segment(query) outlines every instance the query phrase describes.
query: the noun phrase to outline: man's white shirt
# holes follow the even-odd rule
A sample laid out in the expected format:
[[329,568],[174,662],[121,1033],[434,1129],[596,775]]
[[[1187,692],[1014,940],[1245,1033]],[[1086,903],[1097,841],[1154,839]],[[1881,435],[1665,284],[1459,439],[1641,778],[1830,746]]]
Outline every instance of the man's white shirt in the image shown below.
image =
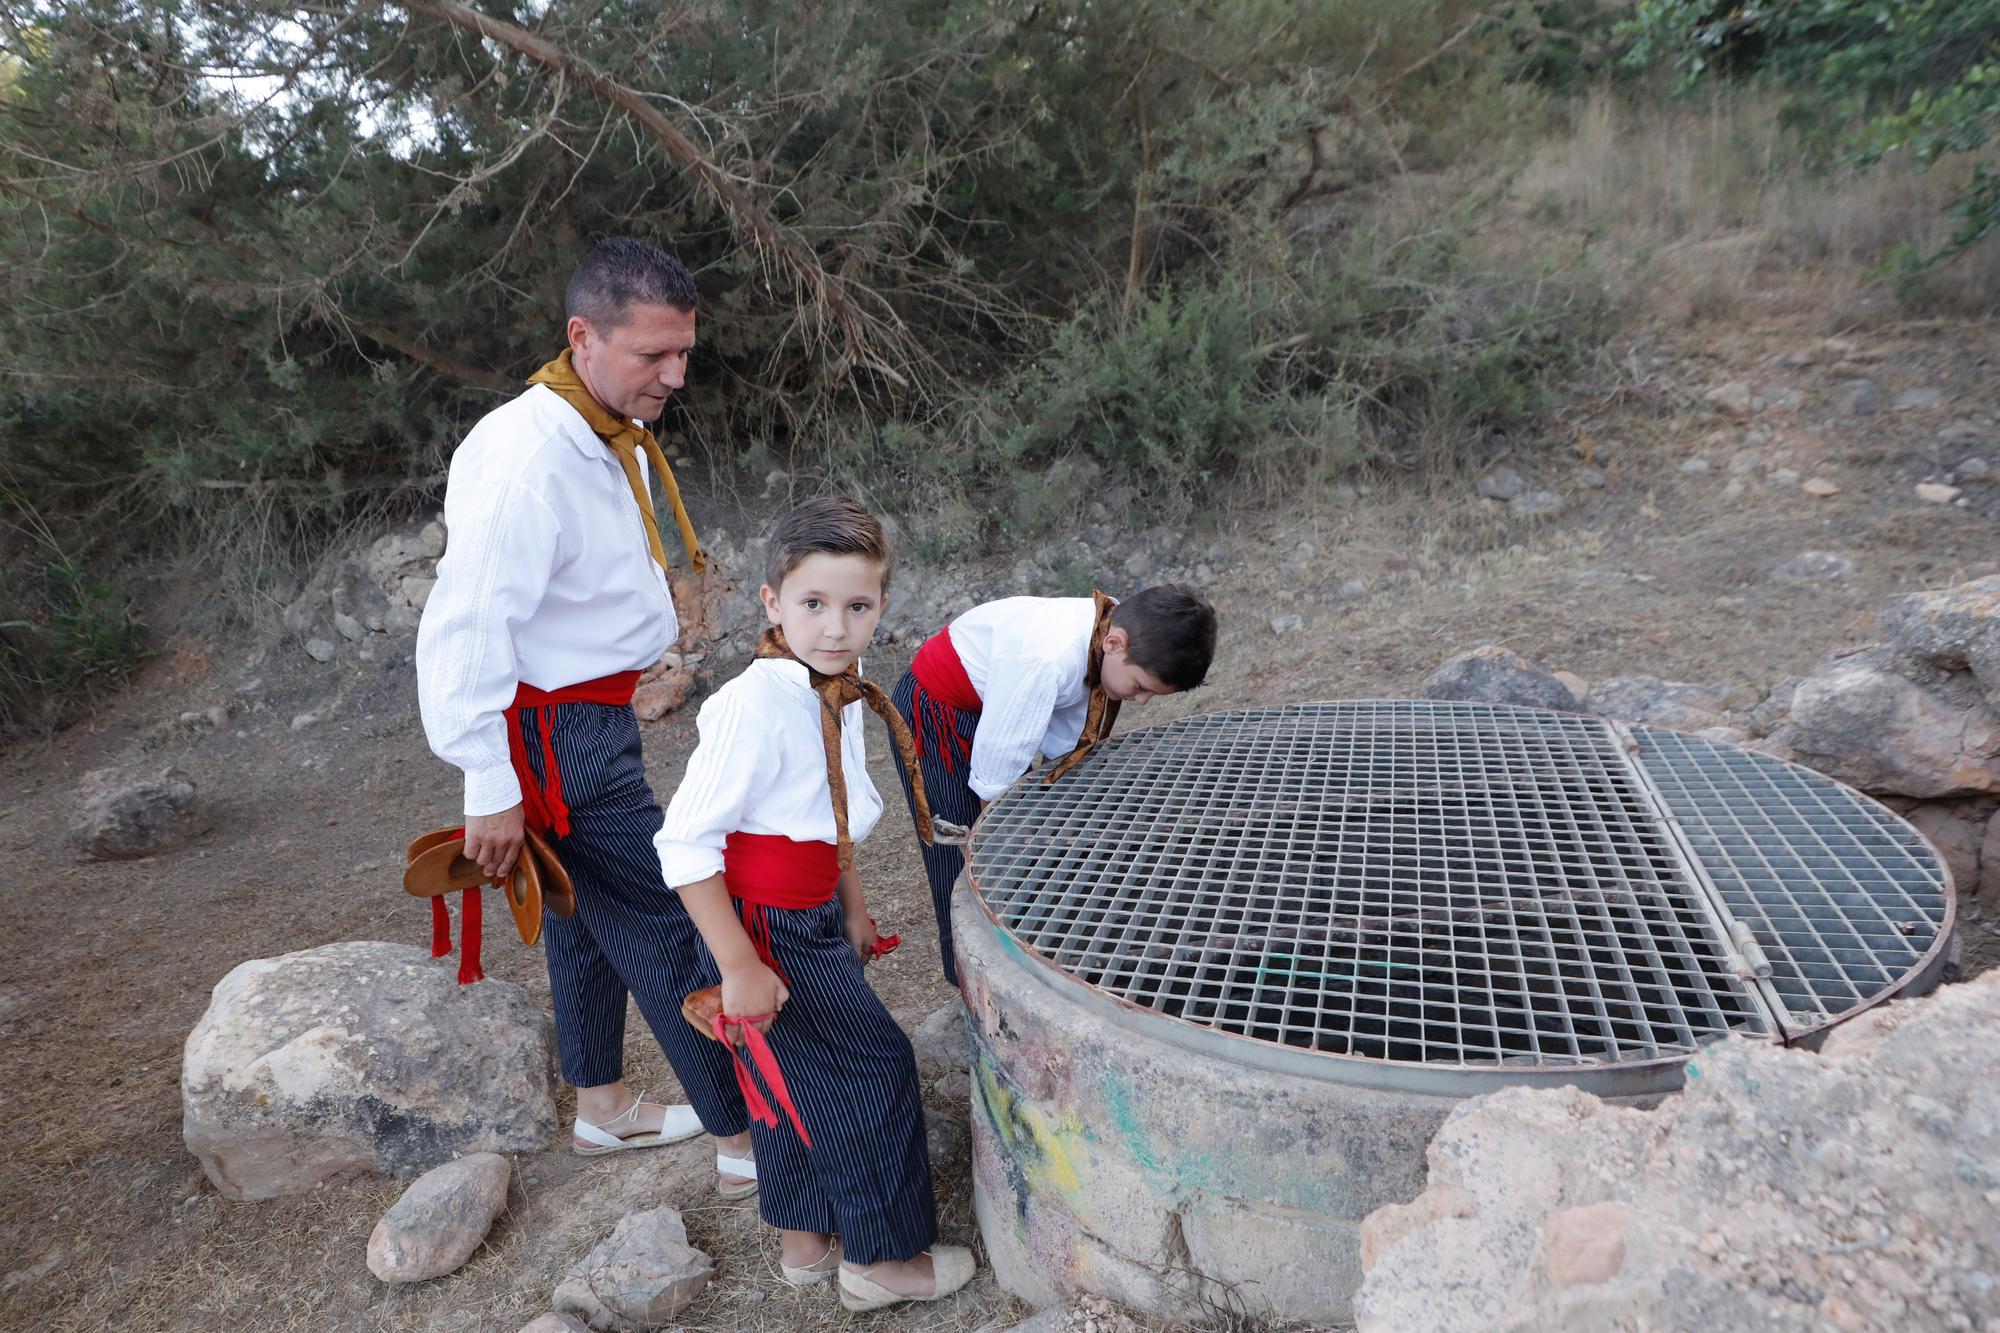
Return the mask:
[[983,800],[992,800],[1020,777],[1038,752],[1051,757],[1068,753],[1076,745],[1087,717],[1089,690],[1085,682],[1096,612],[1093,599],[1014,597],[980,605],[962,614],[948,626],[951,642],[983,704],[970,757],[969,787]]
[[465,773],[465,815],[502,812],[520,801],[520,788],[509,758],[504,714],[521,682],[547,691],[650,665],[674,644],[679,630],[666,577],[651,553],[637,503],[617,458],[573,408],[540,384],[481,419],[451,461],[444,512],[448,544],[421,619],[416,650],[420,712],[432,751]]
[[[705,701],[698,715],[699,740],[655,838],[665,883],[678,889],[722,872],[727,835],[737,831],[836,844],[837,840],[820,719],[821,704],[802,662],[759,658]],[[877,825],[884,806],[867,773],[863,731],[866,706],[856,701],[841,711],[842,768],[848,795],[850,840],[858,845]]]

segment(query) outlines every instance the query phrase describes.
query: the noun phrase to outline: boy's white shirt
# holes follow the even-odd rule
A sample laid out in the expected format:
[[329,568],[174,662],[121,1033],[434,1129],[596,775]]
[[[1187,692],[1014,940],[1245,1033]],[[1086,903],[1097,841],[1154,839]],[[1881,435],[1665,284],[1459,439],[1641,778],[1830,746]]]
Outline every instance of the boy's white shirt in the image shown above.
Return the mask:
[[1065,754],[1075,747],[1087,716],[1089,692],[1086,682],[1090,642],[1095,623],[1095,604],[1091,598],[1014,597],[980,605],[962,614],[949,625],[950,640],[983,704],[970,757],[969,786],[983,800],[992,800],[1020,777],[1038,752],[1049,757]]
[[449,542],[422,614],[415,652],[420,710],[432,750],[464,772],[467,816],[505,811],[522,798],[508,750],[504,715],[521,681],[546,691],[652,665],[680,635],[666,576],[651,554],[638,507],[619,462],[578,413],[546,386],[536,386],[482,418],[452,456],[443,514]]
[[[820,702],[802,662],[760,658],[705,701],[698,715],[699,740],[655,838],[665,882],[676,889],[704,880],[723,871],[723,849],[730,832],[776,835],[799,841],[837,842],[820,721]],[[867,773],[864,740],[865,705],[857,702],[842,709],[842,765],[848,791],[850,840],[861,843],[877,825],[884,805]]]

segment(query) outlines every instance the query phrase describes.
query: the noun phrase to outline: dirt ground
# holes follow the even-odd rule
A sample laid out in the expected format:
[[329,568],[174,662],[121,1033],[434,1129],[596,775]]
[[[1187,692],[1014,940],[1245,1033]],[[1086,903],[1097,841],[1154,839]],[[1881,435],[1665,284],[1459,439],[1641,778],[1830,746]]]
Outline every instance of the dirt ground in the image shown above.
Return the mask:
[[[774,1281],[775,1244],[748,1207],[713,1200],[699,1144],[586,1161],[555,1145],[518,1161],[510,1210],[465,1270],[413,1289],[386,1289],[366,1272],[365,1239],[401,1186],[387,1181],[328,1186],[296,1201],[225,1203],[180,1143],[180,1048],[221,976],[242,961],[357,937],[425,943],[428,916],[399,890],[399,848],[410,833],[451,819],[457,778],[429,755],[418,726],[408,648],[321,668],[290,648],[182,639],[85,725],[0,758],[0,844],[14,868],[0,989],[0,1083],[7,1091],[0,1174],[0,1325],[45,1330],[448,1330],[511,1333],[547,1307],[553,1277],[610,1229],[579,1227],[575,1218],[620,1196],[683,1208],[693,1242],[716,1256],[720,1279],[683,1317],[692,1328],[824,1328],[850,1323],[826,1286],[795,1294]],[[2000,570],[2000,483],[1966,482],[1965,507],[1920,503],[1912,488],[1972,454],[2000,465],[1992,331],[1963,325],[1874,329],[1829,352],[1804,321],[1679,335],[1600,384],[1577,384],[1564,431],[1498,459],[1567,498],[1560,514],[1528,520],[1472,493],[1476,475],[1376,481],[1348,501],[1208,515],[1189,534],[1228,553],[1208,591],[1224,615],[1223,649],[1209,686],[1127,714],[1127,729],[1194,712],[1306,699],[1405,695],[1447,654],[1487,639],[1588,679],[1635,673],[1764,687],[1868,636],[1873,615],[1891,596]],[[208,831],[180,851],[128,864],[79,864],[65,848],[78,779],[92,768],[174,762],[200,785]],[[951,997],[937,972],[926,891],[908,824],[894,807],[862,859],[878,918],[909,941],[872,976],[896,1016],[910,1026]],[[977,1328],[1023,1314],[985,1275],[954,1300],[874,1317],[880,1328]],[[1796,390],[1801,404],[1733,422],[1703,405],[1702,391],[1730,379]],[[1855,417],[1834,405],[1832,384],[1863,374],[1888,398],[1912,387],[1943,389],[1941,404]],[[694,737],[692,704],[648,730],[648,761],[656,791],[669,793]],[[1841,583],[1786,584],[1770,571],[1805,549],[1851,554],[1857,571]],[[627,1040],[633,1086],[671,1095],[672,1077],[635,1011]],[[540,955],[493,936],[489,973],[547,996]],[[977,1243],[964,1176],[940,1181],[945,1240]],[[1963,901],[1970,967],[1993,961],[1990,903]],[[223,702],[236,710],[230,730],[176,728],[173,718]],[[1837,482],[1840,494],[1816,500],[1773,474],[1778,465]],[[907,641],[871,657],[872,672],[900,670]],[[339,700],[321,724],[293,731],[292,717]],[[876,783],[893,802],[897,783],[878,744]],[[1813,364],[1766,367],[1770,357],[1804,350]],[[1270,618],[1290,612],[1305,628],[1278,636]],[[1971,429],[1969,443],[1938,439],[1953,422]],[[1366,595],[1331,596],[1348,579],[1366,584]],[[1579,476],[1585,449],[1604,485]]]

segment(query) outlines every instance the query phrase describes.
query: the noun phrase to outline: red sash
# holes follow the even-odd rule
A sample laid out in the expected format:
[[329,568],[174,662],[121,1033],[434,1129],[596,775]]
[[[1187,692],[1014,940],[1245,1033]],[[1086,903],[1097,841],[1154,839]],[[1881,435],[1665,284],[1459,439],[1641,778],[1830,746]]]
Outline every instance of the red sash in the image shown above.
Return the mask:
[[[629,706],[641,673],[633,670],[547,691],[519,682],[515,699],[505,714],[511,763],[521,788],[524,826],[544,836],[564,837],[570,832],[569,811],[563,797],[560,774],[551,739],[552,711],[557,704],[588,703]],[[485,979],[480,959],[482,924],[480,889],[476,886],[462,892],[461,959],[458,980],[463,984]],[[538,708],[537,729],[543,755],[545,783],[537,783],[529,761],[519,710],[530,707]],[[431,897],[433,924],[432,957],[443,957],[451,951],[449,916],[442,895]]]
[[[957,732],[957,717],[960,712],[980,713],[983,704],[945,627],[928,639],[921,647],[909,667],[922,693],[913,702],[913,729],[918,756],[935,751],[943,760],[948,772],[955,770],[954,751],[965,756],[969,766],[971,745]],[[937,735],[934,751],[926,748],[926,720]]]

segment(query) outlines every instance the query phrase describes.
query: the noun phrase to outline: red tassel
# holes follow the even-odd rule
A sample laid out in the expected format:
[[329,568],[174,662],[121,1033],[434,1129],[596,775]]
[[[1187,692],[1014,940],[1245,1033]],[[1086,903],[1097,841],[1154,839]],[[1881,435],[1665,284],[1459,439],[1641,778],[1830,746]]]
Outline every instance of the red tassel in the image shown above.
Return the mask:
[[468,984],[485,979],[480,957],[481,944],[482,900],[480,889],[476,886],[462,891],[461,926],[461,958],[458,976],[459,984]]
[[451,953],[450,921],[448,911],[442,900],[442,895],[431,896],[432,932],[431,957],[436,958],[443,957]]
[[744,1098],[746,1109],[753,1119],[772,1128],[778,1127],[778,1117],[758,1087],[736,1044],[730,1041],[724,1029],[728,1026],[740,1026],[752,1060],[763,1080],[786,1114],[806,1148],[812,1148],[812,1141],[792,1100],[775,1057],[764,1037],[754,1025],[763,1018],[735,1018],[718,1014],[713,1020],[713,1034],[731,1054],[740,1090]]

